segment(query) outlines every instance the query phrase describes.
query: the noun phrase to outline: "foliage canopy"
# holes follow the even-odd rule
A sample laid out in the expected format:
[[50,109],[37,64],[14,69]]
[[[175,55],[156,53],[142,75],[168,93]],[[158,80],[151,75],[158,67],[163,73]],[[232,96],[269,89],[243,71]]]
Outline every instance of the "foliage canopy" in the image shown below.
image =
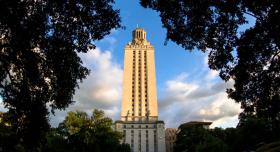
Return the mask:
[[122,138],[122,134],[112,129],[112,119],[105,116],[103,111],[94,109],[91,117],[88,116],[87,113],[79,111],[71,112],[68,113],[64,121],[59,124],[58,128],[54,128],[48,135],[48,142],[47,146],[43,151],[54,151],[85,152],[91,151],[100,152],[130,152],[130,148],[129,145],[123,144],[119,142]]
[[[239,117],[244,120],[248,117],[255,116],[258,118],[265,119],[268,123],[272,124],[271,128],[276,131],[280,129],[280,34],[280,4],[278,0],[179,0],[141,0],[141,6],[153,9],[159,12],[163,26],[167,31],[167,40],[171,40],[186,49],[191,50],[197,48],[204,52],[209,52],[208,64],[211,69],[220,71],[220,76],[223,80],[228,81],[232,79],[235,83],[233,88],[227,90],[229,97],[241,104],[243,111]],[[248,15],[255,20],[255,24],[243,32],[239,32],[239,27],[248,23]]]
[[87,0],[68,0],[64,1],[58,0],[2,0],[0,4],[0,95],[3,99],[5,106],[10,114],[9,120],[18,137],[23,139],[24,144],[27,149],[34,150],[43,139],[45,131],[49,128],[48,118],[49,112],[46,105],[50,105],[51,109],[63,109],[73,102],[72,98],[79,81],[81,81],[89,74],[89,70],[83,66],[80,58],[77,53],[86,53],[89,46],[94,48],[93,41],[101,39],[110,32],[111,29],[120,27],[120,19],[118,10],[112,8],[113,0],[95,0],[91,1]]
[[200,125],[195,125],[181,124],[179,128],[179,133],[177,134],[176,141],[174,149],[175,152],[183,152],[181,151],[188,152],[203,152],[207,151],[208,152],[227,152],[227,146],[221,139],[214,136],[210,133],[210,131],[204,128]]

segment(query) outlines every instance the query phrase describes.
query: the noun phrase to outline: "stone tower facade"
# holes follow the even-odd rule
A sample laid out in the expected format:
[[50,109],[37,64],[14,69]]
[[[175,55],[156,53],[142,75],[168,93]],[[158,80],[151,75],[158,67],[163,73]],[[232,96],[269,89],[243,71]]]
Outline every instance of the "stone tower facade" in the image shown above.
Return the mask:
[[156,91],[155,63],[154,56],[154,49],[152,45],[147,41],[146,36],[146,32],[141,28],[136,28],[132,33],[132,41],[125,46],[124,65],[123,93],[121,116],[121,120],[116,121],[116,130],[124,133],[124,138],[122,142],[127,143],[130,145],[133,152],[165,152],[165,139],[164,122],[159,120],[158,119],[158,111]]
[[151,119],[157,119],[158,113],[157,107],[156,86],[155,70],[154,55],[154,49],[152,45],[146,40],[146,32],[142,29],[138,28],[132,32],[133,38],[132,42],[125,46],[124,67],[123,92],[122,107],[121,116],[121,120],[134,120],[147,119],[148,116],[150,120]]

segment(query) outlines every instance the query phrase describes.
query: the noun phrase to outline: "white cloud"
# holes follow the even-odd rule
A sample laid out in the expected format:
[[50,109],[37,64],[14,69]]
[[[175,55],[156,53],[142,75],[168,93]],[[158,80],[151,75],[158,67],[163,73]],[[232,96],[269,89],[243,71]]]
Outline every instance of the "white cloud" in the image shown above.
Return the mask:
[[0,112],[6,112],[7,110],[4,106],[2,97],[0,95]]
[[217,78],[217,77],[219,74],[219,72],[214,70],[210,70],[208,74],[207,75],[206,79],[208,80],[212,80],[216,78]]
[[214,121],[212,120],[217,120],[223,117],[233,117],[237,115],[237,114],[241,112],[240,105],[235,103],[233,100],[229,99],[228,99],[226,94],[221,92],[217,96],[216,94],[216,99],[209,105],[207,105],[207,107],[200,109],[198,113],[201,117],[207,120]]
[[[225,90],[233,86],[233,82],[231,79],[229,82],[225,83],[218,78],[216,71],[210,71],[206,65],[206,58],[203,59],[205,63],[201,71],[205,72],[206,74],[195,79],[195,81],[189,81],[188,78],[194,74],[183,73],[165,83],[164,93],[159,98],[159,112],[160,118],[164,118],[167,127],[178,127],[179,124],[194,120],[199,121],[213,121],[212,127],[234,127],[238,121],[238,114],[241,112],[240,105],[229,99],[227,97]],[[110,51],[103,51],[99,48],[80,55],[83,61],[85,66],[91,69],[91,74],[80,84],[80,88],[76,90],[76,93],[73,99],[77,102],[72,105],[65,111],[56,111],[55,116],[51,116],[51,125],[56,126],[59,122],[63,121],[65,116],[68,111],[78,110],[85,111],[90,115],[94,108],[103,109],[107,115],[115,120],[119,118],[121,106],[122,82],[122,77],[123,71],[120,65],[115,62]],[[4,109],[0,97],[0,110]]]
[[[232,100],[228,98],[226,93],[226,89],[233,86],[233,82],[232,80],[226,83],[219,79],[217,75],[213,76],[210,70],[206,69],[202,69],[208,73],[199,79],[202,81],[188,81],[188,74],[184,73],[172,80],[167,81],[165,90],[163,94],[159,99],[159,110],[160,118],[165,118],[164,120],[166,123],[167,127],[177,127],[181,124],[190,121],[212,121],[213,123],[210,127],[235,127],[238,121],[238,115],[241,111],[240,106],[241,105],[236,103]],[[213,77],[209,80],[208,77]]]
[[210,127],[210,128],[221,127],[223,128],[236,127],[236,126],[238,122],[238,115],[236,115],[232,117],[223,117],[219,119],[218,119],[211,124]]
[[74,97],[75,103],[69,107],[66,111],[57,111],[55,115],[51,120],[52,125],[55,126],[64,119],[67,112],[68,111],[78,110],[88,112],[86,113],[91,114],[92,110],[96,108],[104,110],[106,115],[116,119],[119,117],[121,97],[122,85],[122,76],[123,72],[119,64],[115,63],[112,58],[112,55],[110,51],[101,51],[99,47],[94,50],[90,50],[87,54],[82,54],[80,55],[83,61],[85,66],[92,70],[91,71],[90,75],[80,84],[80,88],[76,90],[76,93]]

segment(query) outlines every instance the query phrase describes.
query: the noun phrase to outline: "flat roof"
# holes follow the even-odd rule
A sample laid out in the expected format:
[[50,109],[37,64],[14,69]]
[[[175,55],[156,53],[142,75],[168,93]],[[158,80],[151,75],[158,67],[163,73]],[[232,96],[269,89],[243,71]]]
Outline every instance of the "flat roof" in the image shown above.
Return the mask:
[[213,122],[209,122],[197,121],[191,121],[183,124],[193,125],[197,124],[204,125],[211,125],[212,123]]

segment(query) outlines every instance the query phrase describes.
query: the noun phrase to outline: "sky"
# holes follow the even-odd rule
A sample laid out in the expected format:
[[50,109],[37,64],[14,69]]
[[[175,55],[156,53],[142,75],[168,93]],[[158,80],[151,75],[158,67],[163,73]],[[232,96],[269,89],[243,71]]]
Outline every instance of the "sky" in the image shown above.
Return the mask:
[[[80,55],[85,65],[91,70],[91,74],[80,84],[80,88],[76,92],[74,99],[76,103],[70,106],[67,111],[74,110],[82,110],[90,114],[93,108],[103,109],[107,115],[116,120],[120,119],[122,92],[123,66],[124,52],[125,45],[132,40],[132,31],[138,26],[144,29],[147,33],[147,39],[154,46],[155,50],[156,78],[157,82],[157,92],[159,111],[159,119],[164,120],[167,128],[176,128],[182,123],[190,121],[213,121],[212,127],[235,127],[238,121],[238,115],[241,110],[240,105],[227,98],[225,91],[227,87],[231,87],[233,82],[224,83],[218,76],[218,72],[209,70],[207,63],[207,55],[197,50],[190,51],[184,49],[169,40],[165,46],[166,31],[163,27],[158,13],[152,10],[141,7],[138,0],[132,0],[126,1],[116,0],[115,8],[120,9],[122,24],[126,28],[112,30],[111,34],[105,37],[103,40],[96,42],[97,48],[86,54]],[[66,111],[61,111],[57,111],[56,115],[51,117],[51,123],[55,126],[65,118]]]
[[[211,127],[220,127],[224,128],[237,126],[238,120],[238,115],[241,111],[240,106],[232,100],[227,98],[226,89],[232,87],[234,83],[232,80],[226,83],[219,78],[217,71],[213,71],[209,69],[207,63],[208,59],[206,53],[203,53],[198,50],[186,50],[170,41],[165,46],[166,31],[163,27],[158,13],[152,10],[141,7],[138,0],[116,0],[114,7],[120,9],[120,13],[123,25],[126,29],[116,29],[112,30],[110,35],[99,41],[95,42],[97,49],[91,50],[86,54],[80,54],[84,65],[91,70],[90,74],[80,85],[79,89],[77,89],[74,98],[75,103],[64,111],[56,111],[55,115],[51,115],[50,122],[54,127],[64,120],[65,116],[68,111],[78,110],[87,112],[89,115],[95,108],[104,110],[106,115],[116,120],[120,119],[122,91],[123,68],[124,50],[125,45],[132,40],[132,31],[138,26],[144,29],[147,33],[147,39],[155,47],[155,57],[159,119],[165,121],[165,128],[176,128],[181,124],[190,121],[209,121],[213,122]],[[4,109],[0,97],[0,111]]]

